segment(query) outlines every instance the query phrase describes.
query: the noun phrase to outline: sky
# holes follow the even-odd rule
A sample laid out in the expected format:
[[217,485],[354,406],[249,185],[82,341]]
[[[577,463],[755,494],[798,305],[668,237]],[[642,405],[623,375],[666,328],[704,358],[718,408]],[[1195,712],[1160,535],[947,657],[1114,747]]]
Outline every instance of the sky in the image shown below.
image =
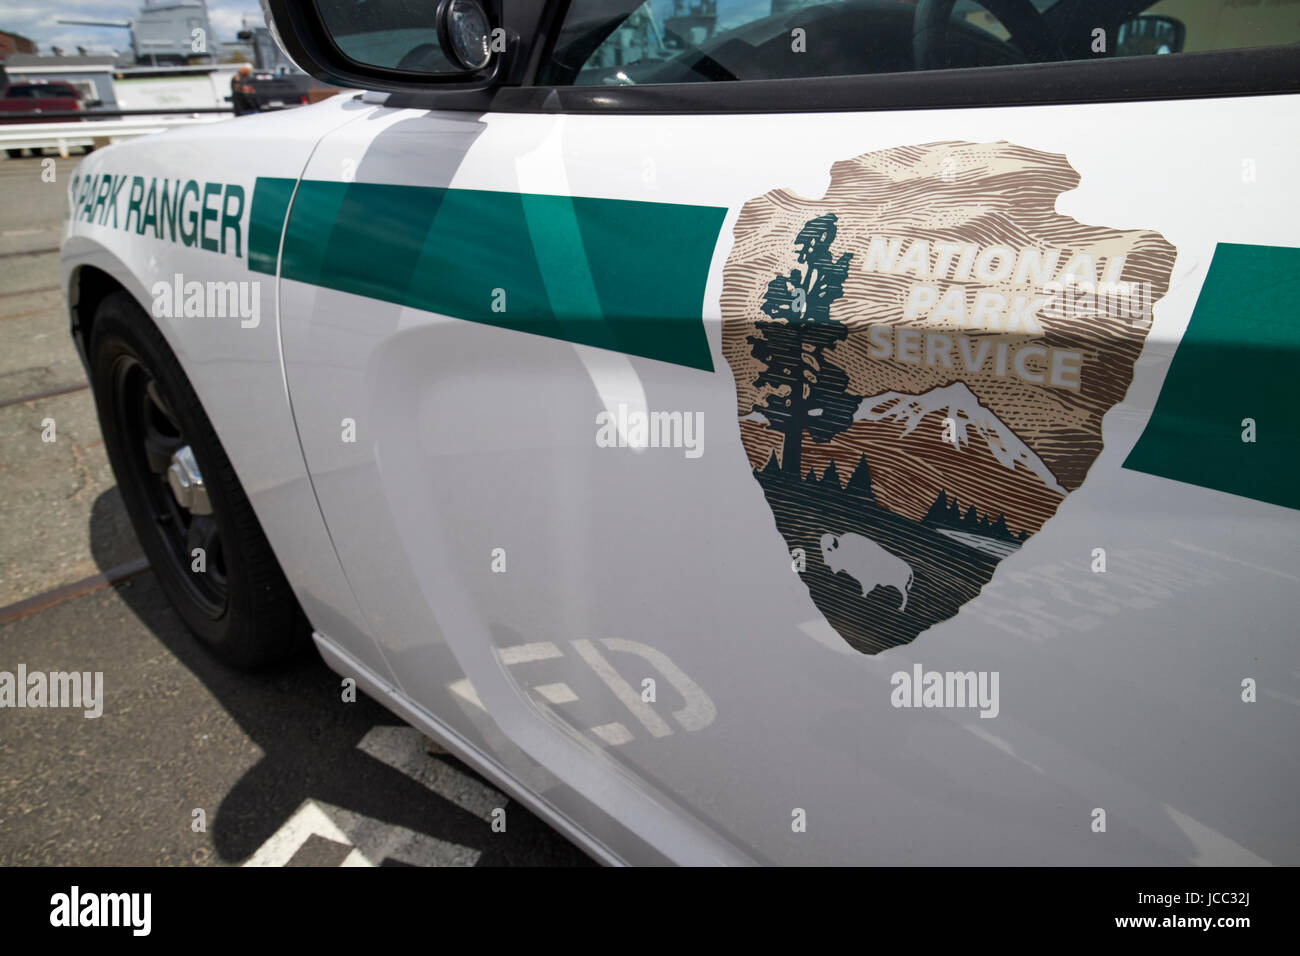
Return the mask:
[[[77,46],[84,46],[91,55],[107,55],[129,48],[129,33],[123,29],[71,26],[58,23],[59,18],[124,21],[133,19],[142,3],[135,0],[36,0],[0,0],[0,29],[26,36],[36,43],[40,53],[49,53],[51,45],[60,46],[67,55],[75,54]],[[258,0],[208,0],[209,17],[215,29],[218,41],[233,41],[244,20],[251,25],[263,25],[263,19]]]

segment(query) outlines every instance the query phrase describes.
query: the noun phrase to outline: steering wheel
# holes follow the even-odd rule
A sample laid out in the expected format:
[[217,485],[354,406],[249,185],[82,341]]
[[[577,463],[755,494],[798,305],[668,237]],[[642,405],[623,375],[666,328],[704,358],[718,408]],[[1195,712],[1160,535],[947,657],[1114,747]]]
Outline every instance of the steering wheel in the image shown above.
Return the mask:
[[[1042,15],[1029,0],[979,0],[980,4],[997,18],[1008,31],[1017,48],[1031,63],[1059,58],[1059,51]],[[914,70],[943,69],[946,65],[947,42],[951,15],[957,0],[918,0],[913,19],[913,54]]]

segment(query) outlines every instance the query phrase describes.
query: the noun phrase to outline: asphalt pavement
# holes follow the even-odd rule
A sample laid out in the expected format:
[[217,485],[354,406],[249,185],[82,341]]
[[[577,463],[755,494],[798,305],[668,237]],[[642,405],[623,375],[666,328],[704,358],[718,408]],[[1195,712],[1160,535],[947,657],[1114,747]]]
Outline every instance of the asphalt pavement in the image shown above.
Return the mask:
[[[584,865],[591,862],[573,845],[463,764],[368,698],[343,703],[338,679],[313,652],[270,672],[250,676],[225,667],[202,650],[169,606],[135,541],[107,461],[83,369],[68,334],[66,309],[58,284],[58,256],[66,183],[79,159],[31,159],[0,159],[0,672],[75,671],[104,673],[104,713],[93,719],[74,709],[0,707],[0,865]],[[495,808],[507,809],[505,832],[494,832],[491,822]]]

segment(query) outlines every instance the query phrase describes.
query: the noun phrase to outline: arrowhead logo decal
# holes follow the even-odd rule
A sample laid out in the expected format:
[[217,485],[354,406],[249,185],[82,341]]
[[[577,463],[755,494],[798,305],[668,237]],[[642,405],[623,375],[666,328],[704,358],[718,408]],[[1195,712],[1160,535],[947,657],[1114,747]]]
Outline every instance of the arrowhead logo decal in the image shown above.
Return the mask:
[[1101,418],[1125,393],[1152,320],[1152,305],[1167,292],[1176,249],[1157,233],[1086,224],[1055,212],[1056,199],[1081,181],[1065,157],[1008,144],[947,142],[879,151],[835,164],[825,197],[811,200],[781,189],[747,202],[738,218],[722,294],[723,350],[735,377],[742,442],[780,531],[818,608],[851,646],[868,654],[910,642],[923,630],[956,614],[991,578],[998,563],[1038,531],[1083,479],[1102,448]]

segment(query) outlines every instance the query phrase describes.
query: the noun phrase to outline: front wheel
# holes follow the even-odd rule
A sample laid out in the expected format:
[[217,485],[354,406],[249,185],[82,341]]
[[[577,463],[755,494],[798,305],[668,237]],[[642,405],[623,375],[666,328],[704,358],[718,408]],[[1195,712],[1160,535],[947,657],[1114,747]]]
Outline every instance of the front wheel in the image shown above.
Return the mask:
[[305,644],[309,628],[202,406],[160,331],[130,295],[120,291],[105,298],[96,312],[90,352],[93,388],[106,449],[134,529],[166,595],[190,629],[220,657],[240,667],[254,668],[286,657]]

